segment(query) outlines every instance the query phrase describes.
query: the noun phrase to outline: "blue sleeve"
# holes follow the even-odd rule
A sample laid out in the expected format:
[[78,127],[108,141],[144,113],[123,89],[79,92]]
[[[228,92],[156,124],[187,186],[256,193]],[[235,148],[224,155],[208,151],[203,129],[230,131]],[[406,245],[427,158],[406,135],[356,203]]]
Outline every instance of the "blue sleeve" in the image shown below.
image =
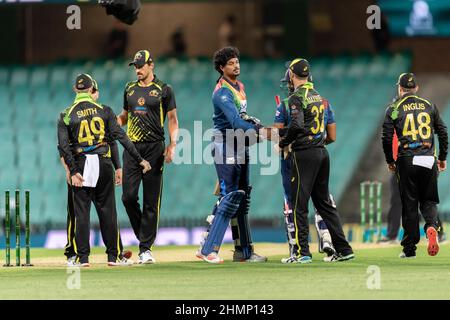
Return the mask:
[[256,128],[252,124],[242,119],[239,114],[236,108],[234,101],[233,96],[230,90],[225,88],[220,88],[214,93],[213,98],[213,102],[215,106],[221,110],[232,127],[234,129],[241,129],[245,131]]
[[277,107],[274,119],[274,123],[280,123],[285,124],[286,121],[285,112],[284,104],[282,103],[277,106]]
[[334,112],[332,108],[331,104],[328,104],[328,106],[326,116],[326,125],[330,124],[334,124],[335,122],[335,117]]

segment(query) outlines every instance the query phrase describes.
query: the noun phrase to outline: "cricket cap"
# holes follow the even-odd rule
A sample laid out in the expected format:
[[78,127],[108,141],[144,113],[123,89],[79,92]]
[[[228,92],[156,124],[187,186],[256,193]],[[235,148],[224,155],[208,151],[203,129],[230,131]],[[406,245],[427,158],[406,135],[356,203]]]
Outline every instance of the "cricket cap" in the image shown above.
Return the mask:
[[292,72],[296,75],[303,78],[309,76],[310,74],[310,67],[309,63],[306,59],[300,58],[298,58],[291,61],[288,61],[285,66]]
[[93,78],[88,74],[84,74],[84,73],[78,75],[75,80],[75,88],[78,90],[86,90],[92,87],[93,85]]
[[408,89],[412,89],[417,87],[417,81],[415,75],[412,73],[402,73],[399,77],[397,83],[400,87]]
[[149,62],[153,62],[153,59],[149,51],[147,50],[139,50],[135,55],[133,61],[132,60],[129,64],[129,66],[133,65],[137,67],[138,68],[142,68],[145,64]]

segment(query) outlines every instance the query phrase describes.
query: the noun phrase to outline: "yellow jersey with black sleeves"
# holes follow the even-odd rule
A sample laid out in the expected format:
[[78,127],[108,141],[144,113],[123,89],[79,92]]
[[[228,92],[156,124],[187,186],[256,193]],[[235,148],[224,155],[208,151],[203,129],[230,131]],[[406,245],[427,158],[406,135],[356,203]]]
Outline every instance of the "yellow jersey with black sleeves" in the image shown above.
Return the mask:
[[164,141],[164,124],[167,113],[176,108],[176,103],[174,93],[171,87],[160,80],[155,76],[152,82],[146,86],[141,85],[138,81],[134,81],[127,83],[124,95],[124,102],[123,107],[128,113],[128,121],[127,134],[132,142],[151,142]]

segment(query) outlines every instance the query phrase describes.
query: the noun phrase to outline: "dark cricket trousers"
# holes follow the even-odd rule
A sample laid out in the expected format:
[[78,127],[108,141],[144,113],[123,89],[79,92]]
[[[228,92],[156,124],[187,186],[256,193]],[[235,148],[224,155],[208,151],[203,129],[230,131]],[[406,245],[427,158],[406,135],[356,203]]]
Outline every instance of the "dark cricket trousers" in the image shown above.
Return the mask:
[[[390,180],[391,188],[390,206],[387,217],[387,224],[388,222],[387,231],[387,238],[391,239],[395,239],[397,238],[401,223],[402,211],[402,202],[400,194],[400,188],[397,175],[393,174]],[[444,233],[444,229],[441,221],[438,214],[437,221],[439,228],[438,232],[440,235]]]
[[397,175],[393,174],[391,175],[390,182],[391,195],[390,200],[390,206],[387,217],[387,238],[392,239],[396,239],[400,228],[402,212],[402,206],[400,194],[399,185],[397,179]]
[[[137,150],[143,158],[149,162],[151,166],[151,170],[144,174],[142,172],[143,168],[131,156],[125,149],[123,157],[123,191],[122,200],[128,215],[131,225],[136,236],[139,241],[139,249],[140,253],[151,250],[156,238],[159,220],[163,182],[163,175],[164,153],[165,146],[162,140],[157,142],[139,142],[134,144]],[[143,185],[143,209],[141,209],[138,196],[141,180]]]
[[404,248],[403,250],[406,255],[415,255],[416,245],[420,240],[419,213],[419,209],[425,221],[424,231],[431,226],[438,230],[437,211],[437,205],[439,201],[437,181],[437,177],[438,173],[436,161],[431,169],[426,168],[421,166],[413,165],[413,156],[398,157],[397,164],[401,198],[402,200],[402,224],[404,231],[403,238],[401,244]]
[[347,255],[353,253],[352,249],[345,237],[342,227],[340,217],[329,196],[329,185],[330,163],[328,152],[323,146],[313,148],[295,151],[293,159],[292,180],[292,197],[294,204],[295,220],[294,218],[297,245],[300,247],[300,255],[305,256],[311,256],[308,241],[309,230],[308,215],[308,206],[309,200],[311,197],[315,207],[328,227],[334,246],[338,254]]
[[[99,219],[102,238],[106,248],[106,253],[108,257],[108,262],[113,262],[121,258],[122,248],[117,220],[117,215],[114,188],[114,169],[111,159],[99,156],[99,178],[95,188],[89,187],[72,187],[75,218],[75,225],[73,245],[79,262],[84,263],[88,262],[90,251],[90,216],[91,202],[93,202],[97,212]],[[77,161],[80,168],[84,167],[85,157],[78,157]]]
[[[65,247],[64,255],[68,258],[76,256],[74,245],[75,223],[75,218],[73,196],[72,186],[69,184],[67,184],[68,191],[67,196],[67,229],[66,227],[67,235],[67,243]],[[122,248],[121,238],[119,238],[119,247]]]
[[68,191],[67,194],[67,230],[66,228],[67,234],[67,243],[65,247],[64,255],[68,258],[69,258],[76,255],[74,244],[75,221],[74,205],[73,201],[73,197],[72,186],[69,184],[67,184]]

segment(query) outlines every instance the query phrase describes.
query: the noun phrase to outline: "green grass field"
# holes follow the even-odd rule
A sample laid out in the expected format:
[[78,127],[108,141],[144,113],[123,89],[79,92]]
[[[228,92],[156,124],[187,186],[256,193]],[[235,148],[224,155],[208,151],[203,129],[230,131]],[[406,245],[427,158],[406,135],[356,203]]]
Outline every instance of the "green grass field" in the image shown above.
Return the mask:
[[[73,274],[69,274],[65,266],[61,250],[32,249],[33,268],[0,268],[0,300],[9,299],[450,299],[450,245],[443,245],[437,257],[427,257],[425,245],[421,245],[416,259],[402,260],[397,257],[401,246],[360,248],[354,244],[356,256],[354,261],[335,263],[326,263],[322,261],[322,255],[313,253],[313,263],[308,265],[283,265],[279,262],[286,250],[285,244],[256,244],[257,252],[269,255],[269,262],[264,264],[230,263],[231,246],[225,245],[222,249],[223,257],[229,260],[220,265],[210,265],[192,257],[197,247],[160,247],[155,249],[155,255],[160,263],[153,265],[136,265],[129,267],[107,267],[104,261],[106,256],[102,253],[104,249],[95,248],[91,259],[92,267],[80,269],[80,289],[68,289],[67,284]],[[368,268],[371,264],[380,267],[381,289],[367,289]],[[3,259],[4,253],[2,249],[1,254]]]

